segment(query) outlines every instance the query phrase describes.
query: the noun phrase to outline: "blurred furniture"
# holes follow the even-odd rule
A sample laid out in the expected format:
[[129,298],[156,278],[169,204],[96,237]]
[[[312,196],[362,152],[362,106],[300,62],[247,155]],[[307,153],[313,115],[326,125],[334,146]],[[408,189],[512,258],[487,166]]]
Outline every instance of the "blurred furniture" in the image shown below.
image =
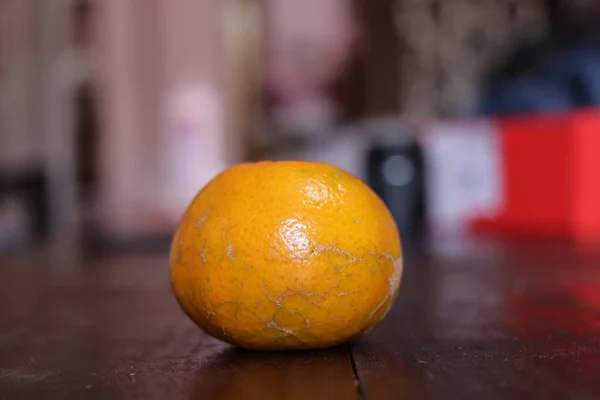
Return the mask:
[[[20,206],[5,209],[6,214],[1,216],[8,220],[20,225],[25,224],[25,226],[2,226],[3,221],[0,217],[0,231],[5,228],[9,230],[6,234],[11,235],[15,235],[20,231],[22,236],[19,240],[26,244],[39,241],[47,236],[49,227],[49,214],[47,196],[46,181],[43,172],[39,170],[18,173],[14,172],[9,174],[0,172],[0,203],[5,200],[12,200]],[[15,231],[11,234],[10,229]],[[18,207],[23,206],[22,210]],[[22,215],[20,210],[24,211]]]
[[599,399],[598,363],[600,324],[600,253],[596,250],[574,249],[562,243],[439,242],[423,252],[408,254],[404,279],[396,305],[384,321],[370,333],[348,345],[321,351],[288,353],[239,351],[202,333],[179,311],[166,274],[167,256],[145,256],[101,257],[53,266],[44,253],[30,253],[2,259],[0,263],[0,362],[0,398],[14,399],[107,398],[182,399],[399,399],[486,399],[493,398],[532,399]]

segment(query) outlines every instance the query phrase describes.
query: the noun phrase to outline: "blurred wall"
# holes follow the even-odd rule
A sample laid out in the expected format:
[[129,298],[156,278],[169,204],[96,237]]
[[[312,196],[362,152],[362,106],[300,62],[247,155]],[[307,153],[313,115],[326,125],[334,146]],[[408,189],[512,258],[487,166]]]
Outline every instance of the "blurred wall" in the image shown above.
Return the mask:
[[[189,176],[199,179],[196,191],[202,186],[202,180],[210,176],[226,162],[227,156],[221,129],[225,122],[216,108],[224,108],[223,69],[223,52],[221,40],[221,2],[217,0],[146,0],[143,7],[135,0],[98,0],[97,30],[100,66],[99,92],[103,124],[100,149],[101,159],[101,181],[99,205],[101,227],[105,232],[119,236],[136,235],[169,229],[176,221],[175,216],[183,211],[178,193],[189,190],[189,185],[183,189],[176,183]],[[196,154],[183,142],[175,144],[173,150],[169,129],[188,128],[169,126],[173,113],[181,117],[180,124],[199,123],[195,129],[211,131],[203,139],[205,146],[196,149]],[[216,111],[205,121],[202,113],[210,108]],[[210,92],[211,101],[204,99],[204,88]],[[191,141],[191,146],[197,145],[197,141]]]
[[73,99],[74,61],[72,55],[73,44],[72,29],[72,11],[75,0],[54,0],[41,2],[34,1],[37,19],[26,28],[36,36],[36,42],[33,47],[39,56],[38,72],[39,85],[36,89],[36,95],[40,103],[39,111],[32,110],[40,120],[42,137],[37,144],[43,147],[43,164],[49,187],[48,196],[52,231],[64,233],[65,229],[76,221],[79,215],[79,210],[77,200],[75,148],[74,115]]
[[[154,23],[150,9],[156,12],[157,2],[153,0],[147,1],[145,7],[137,7],[136,0],[104,0],[96,3],[96,31],[98,42],[97,52],[100,72],[97,83],[99,100],[99,111],[102,124],[99,144],[100,162],[99,212],[103,229],[112,230],[120,230],[140,223],[141,216],[135,209],[136,203],[144,199],[149,184],[145,170],[152,158],[153,145],[156,141],[156,113],[147,103],[158,95],[143,84],[147,81],[161,83],[155,66],[159,54],[148,54],[148,47],[145,41],[152,42],[154,37],[143,38],[141,33]],[[159,52],[160,44],[154,36],[155,52]],[[153,76],[146,78],[154,72]]]
[[39,95],[39,87],[38,70],[39,62],[37,50],[37,32],[30,28],[35,25],[37,20],[37,13],[36,0],[2,0],[0,4],[0,171],[9,171],[29,169],[41,166],[43,153],[43,144],[39,118],[40,105],[38,101]]

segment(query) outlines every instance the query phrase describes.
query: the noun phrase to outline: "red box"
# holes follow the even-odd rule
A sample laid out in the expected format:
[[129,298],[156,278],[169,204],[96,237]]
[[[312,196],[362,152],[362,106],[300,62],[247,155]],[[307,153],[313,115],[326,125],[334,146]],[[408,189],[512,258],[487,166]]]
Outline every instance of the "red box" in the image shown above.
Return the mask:
[[582,241],[600,241],[600,110],[582,110],[566,114],[558,115],[511,117],[498,120],[503,175],[502,180],[504,197],[502,208],[494,216],[476,217],[470,223],[470,227],[477,232],[500,233],[545,237],[566,238]]

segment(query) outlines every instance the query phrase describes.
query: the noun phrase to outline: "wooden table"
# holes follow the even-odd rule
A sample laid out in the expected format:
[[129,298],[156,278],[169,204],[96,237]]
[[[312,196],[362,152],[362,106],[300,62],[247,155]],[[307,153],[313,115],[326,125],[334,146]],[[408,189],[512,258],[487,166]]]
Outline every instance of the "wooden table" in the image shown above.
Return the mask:
[[170,291],[166,256],[146,255],[120,255],[50,261],[42,254],[28,254],[0,259],[0,399],[300,399],[564,399],[600,399],[600,252],[561,244],[461,243],[409,255],[401,293],[394,309],[376,329],[355,343],[324,351],[289,353],[255,353],[236,349],[204,335],[181,313]]

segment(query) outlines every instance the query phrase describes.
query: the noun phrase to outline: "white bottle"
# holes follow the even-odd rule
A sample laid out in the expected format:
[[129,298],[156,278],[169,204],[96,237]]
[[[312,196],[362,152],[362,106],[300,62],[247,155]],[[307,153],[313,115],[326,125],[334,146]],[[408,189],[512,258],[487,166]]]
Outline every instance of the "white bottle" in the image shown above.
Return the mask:
[[226,135],[222,102],[218,92],[211,84],[183,84],[176,88],[167,99],[166,110],[166,123],[163,131],[161,152],[162,158],[159,180],[159,206],[172,223],[176,223],[200,189],[227,166],[226,153]]

